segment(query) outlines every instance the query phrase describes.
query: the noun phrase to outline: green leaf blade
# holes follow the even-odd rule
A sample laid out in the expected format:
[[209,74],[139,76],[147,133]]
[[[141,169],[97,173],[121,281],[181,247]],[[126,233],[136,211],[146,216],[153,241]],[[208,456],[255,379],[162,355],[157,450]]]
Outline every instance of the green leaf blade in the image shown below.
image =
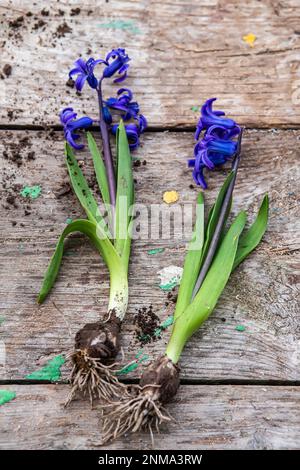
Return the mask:
[[108,206],[110,205],[110,199],[108,182],[107,178],[106,169],[100,152],[95,140],[93,136],[90,132],[87,132],[87,139],[90,152],[92,156],[96,177],[98,184],[102,197],[104,204]]
[[97,223],[101,223],[103,228],[107,227],[106,228],[108,234],[108,229],[106,224],[101,214],[98,206],[91,191],[85,178],[79,166],[72,149],[68,143],[66,143],[66,162],[72,186],[75,193],[81,205],[85,211],[90,221]]
[[166,353],[173,362],[177,363],[184,347],[189,338],[197,331],[214,309],[220,296],[226,285],[231,273],[237,249],[239,237],[246,223],[246,212],[240,212],[228,231],[220,246],[219,247],[211,266],[206,276],[200,289],[192,302],[178,318],[175,322],[169,343],[167,347]]
[[126,259],[129,258],[128,254],[128,250],[130,250],[130,244],[128,238],[130,238],[130,234],[128,232],[129,225],[131,220],[130,209],[132,207],[134,200],[134,189],[132,167],[132,158],[130,152],[128,141],[123,121],[121,119],[117,132],[117,159],[118,163],[117,168],[117,191],[116,200],[115,247],[120,256],[125,255]]
[[[197,277],[200,269],[201,257],[204,240],[204,200],[203,193],[199,193],[197,200],[197,216],[195,226],[191,240],[188,246],[188,250],[185,259],[182,277],[180,284],[174,316],[175,321],[183,312],[191,301],[192,294]],[[198,245],[194,248],[195,243]]]
[[111,270],[114,264],[118,263],[118,256],[112,244],[100,227],[90,221],[78,219],[67,225],[59,238],[58,242],[45,274],[40,292],[37,299],[38,303],[42,303],[50,291],[57,277],[61,263],[64,250],[64,239],[70,234],[76,232],[80,232],[88,236],[100,253],[110,270]]
[[236,256],[234,261],[233,270],[255,249],[260,242],[267,228],[268,221],[269,205],[269,201],[267,193],[264,197],[257,215],[256,219],[247,231],[241,235],[238,246]]

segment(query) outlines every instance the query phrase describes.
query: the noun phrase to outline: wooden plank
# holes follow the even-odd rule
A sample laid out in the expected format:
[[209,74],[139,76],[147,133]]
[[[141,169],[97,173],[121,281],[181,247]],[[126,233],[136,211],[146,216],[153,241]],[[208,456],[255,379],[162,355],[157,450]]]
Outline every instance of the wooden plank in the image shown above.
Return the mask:
[[[206,0],[201,2],[175,0],[171,2],[126,0],[84,2],[63,0],[59,2],[53,0],[32,2],[28,0],[17,1],[2,0],[0,9],[3,19],[1,23],[1,70],[7,64],[12,65],[12,72],[10,76],[0,81],[1,106],[0,111],[0,124],[37,125],[58,124],[58,111],[65,105],[75,105],[79,112],[91,110],[90,99],[91,93],[85,90],[81,98],[75,96],[75,92],[65,85],[68,71],[81,53],[83,57],[103,55],[113,47],[125,46],[133,59],[127,86],[132,87],[151,126],[195,126],[197,115],[191,108],[212,96],[220,97],[219,107],[223,108],[241,123],[252,127],[299,126],[299,92],[300,54],[299,23],[300,9],[298,0],[286,0],[278,2],[259,2],[252,0],[246,2]],[[243,40],[243,36],[249,33],[255,34],[257,38],[253,48]],[[76,14],[76,7],[81,11]]]
[[[75,332],[86,323],[105,313],[108,295],[108,275],[101,260],[85,240],[77,236],[69,241],[58,280],[49,298],[40,308],[35,302],[45,270],[59,234],[69,217],[76,218],[83,214],[72,192],[59,197],[66,174],[63,155],[62,132],[0,131],[0,156],[5,149],[9,159],[1,159],[1,277],[0,281],[2,349],[6,349],[5,366],[0,367],[1,379],[22,379],[58,354],[63,354],[72,347]],[[242,208],[248,208],[251,216],[265,192],[269,192],[271,209],[269,229],[261,246],[233,275],[213,315],[189,343],[182,356],[182,376],[190,379],[219,380],[299,380],[299,342],[297,290],[297,251],[299,247],[296,224],[299,208],[295,187],[296,181],[299,131],[268,132],[251,130],[246,132],[243,149],[244,154],[236,187],[233,209],[235,213]],[[165,305],[168,293],[159,289],[157,271],[171,265],[182,266],[185,250],[185,239],[177,226],[174,236],[164,239],[134,240],[130,276],[130,301],[122,338],[126,362],[133,360],[141,348],[136,338],[135,316],[139,308],[152,306],[163,322],[173,312],[173,304]],[[151,204],[161,203],[164,190],[177,189],[180,197],[178,205],[184,203],[195,204],[197,189],[189,187],[193,179],[185,163],[193,148],[193,137],[191,133],[147,133],[143,139],[143,147],[135,154],[148,164],[135,167],[137,203]],[[205,198],[210,206],[224,178],[225,170],[219,170],[208,176],[209,189],[205,193]],[[161,339],[144,347],[144,353],[152,357],[162,353],[170,330],[164,332]],[[30,200],[20,197],[19,190],[25,185],[41,185],[42,191],[40,198]],[[91,160],[86,150],[80,154],[84,164],[84,172],[91,177]],[[165,252],[150,256],[147,250],[164,246]],[[21,156],[23,164],[19,168],[11,156],[16,153]],[[247,328],[244,332],[237,331],[236,326],[242,324]],[[15,197],[15,206],[8,202],[9,195]],[[29,152],[35,152],[34,161],[28,159]],[[140,368],[133,373],[133,377],[139,376]],[[63,369],[63,379],[67,378],[67,370]]]
[[[175,401],[167,407],[177,422],[163,427],[160,436],[154,435],[156,449],[204,450],[209,449],[256,449],[299,449],[300,432],[299,387],[223,386],[195,386],[181,386]],[[101,424],[98,404],[92,410],[86,401],[76,401],[67,410],[62,406],[67,392],[66,386],[60,385],[27,386],[11,385],[4,388],[16,392],[16,399],[0,407],[1,418],[0,449],[93,449],[104,450],[120,449],[124,450],[135,449],[147,450],[152,448],[151,441],[146,433],[127,436],[105,447],[99,447],[101,440]]]

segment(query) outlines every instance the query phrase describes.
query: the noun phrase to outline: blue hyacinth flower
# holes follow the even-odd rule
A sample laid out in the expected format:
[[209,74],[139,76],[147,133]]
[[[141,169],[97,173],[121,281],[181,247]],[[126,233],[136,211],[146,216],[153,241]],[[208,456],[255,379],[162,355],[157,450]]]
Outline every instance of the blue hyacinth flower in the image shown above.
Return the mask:
[[[137,124],[133,123],[129,123],[124,125],[127,136],[130,150],[136,150],[140,144],[140,140],[139,138],[142,132],[141,127]],[[116,135],[118,127],[118,124],[114,124],[111,128],[112,135]]]
[[74,75],[78,75],[75,81],[76,90],[81,91],[84,85],[85,81],[87,81],[91,88],[96,89],[98,85],[98,81],[94,74],[94,69],[97,64],[102,63],[106,63],[103,59],[95,60],[91,58],[86,61],[81,58],[75,61],[75,67],[69,73],[69,78],[73,78]]
[[103,113],[106,123],[111,125],[111,131],[115,136],[118,124],[113,124],[113,113],[118,115],[118,119],[122,118],[125,124],[125,128],[129,142],[129,146],[131,150],[135,150],[139,145],[140,142],[139,137],[145,130],[147,126],[147,120],[142,114],[138,114],[140,110],[139,105],[136,101],[132,101],[133,95],[130,89],[126,88],[122,88],[118,90],[116,98],[112,97],[109,98],[104,102]]
[[106,66],[103,72],[103,78],[107,78],[111,77],[117,73],[120,75],[113,81],[117,83],[124,81],[127,75],[127,70],[129,66],[128,61],[129,63],[130,59],[123,48],[118,48],[114,49],[107,54],[105,62]]
[[133,95],[130,89],[126,88],[120,88],[117,93],[117,98],[111,97],[105,101],[106,106],[111,109],[119,111],[124,121],[127,121],[133,118],[135,119],[139,113],[139,107],[138,102],[132,101]]
[[222,117],[225,113],[219,110],[212,110],[212,104],[217,98],[209,98],[203,105],[201,109],[201,114],[197,126],[195,136],[195,140],[198,140],[202,130],[208,130],[212,126],[220,126],[220,128],[231,129],[235,128],[236,124],[234,120]]
[[[234,120],[223,117],[225,112],[217,110],[212,110],[212,104],[217,98],[211,98],[205,102],[201,109],[201,115],[197,125],[195,137],[198,141],[194,148],[194,158],[188,161],[188,166],[193,168],[193,177],[196,184],[202,186],[205,190],[207,186],[203,173],[205,168],[212,170],[217,166],[224,164],[233,157],[237,150],[237,142],[231,140],[240,134],[240,128]],[[202,139],[198,140],[202,131],[205,131]]]
[[63,109],[60,113],[60,120],[64,128],[64,133],[66,141],[75,149],[80,150],[85,146],[83,144],[79,144],[74,142],[80,138],[80,135],[76,133],[77,130],[87,128],[91,126],[94,120],[86,116],[78,119],[76,119],[77,115],[71,107]]

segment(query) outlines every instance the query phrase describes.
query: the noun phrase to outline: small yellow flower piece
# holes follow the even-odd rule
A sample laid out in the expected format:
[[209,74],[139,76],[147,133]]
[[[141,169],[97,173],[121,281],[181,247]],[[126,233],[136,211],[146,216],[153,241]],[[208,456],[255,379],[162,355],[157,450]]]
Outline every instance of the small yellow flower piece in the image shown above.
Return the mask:
[[254,47],[254,42],[256,41],[257,37],[252,33],[250,33],[244,36],[243,37],[244,42],[245,42],[251,46],[249,47]]
[[168,204],[174,203],[179,200],[179,196],[177,192],[178,191],[172,190],[174,191],[168,191],[164,192],[163,197],[163,201]]

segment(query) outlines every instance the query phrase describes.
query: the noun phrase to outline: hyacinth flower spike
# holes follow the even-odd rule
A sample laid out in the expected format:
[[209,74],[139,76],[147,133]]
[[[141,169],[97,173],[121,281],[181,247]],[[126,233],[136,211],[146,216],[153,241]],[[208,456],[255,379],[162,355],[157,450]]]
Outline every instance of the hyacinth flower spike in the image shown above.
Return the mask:
[[[100,110],[100,125],[102,141],[103,158],[91,132],[87,132],[87,139],[99,188],[105,208],[98,204],[78,164],[74,151],[82,149],[83,143],[79,139],[79,130],[88,128],[96,121],[88,117],[77,119],[77,115],[72,108],[65,108],[60,115],[66,141],[66,164],[73,189],[88,218],[74,220],[62,232],[44,278],[38,298],[39,303],[43,302],[53,286],[58,274],[64,251],[64,241],[67,236],[75,232],[80,232],[88,237],[103,259],[108,269],[110,277],[110,292],[107,312],[103,319],[87,324],[76,333],[74,350],[69,354],[72,363],[71,382],[72,387],[66,402],[67,405],[79,392],[84,395],[88,395],[91,401],[96,397],[109,401],[128,392],[125,385],[121,384],[116,377],[117,365],[115,360],[120,348],[120,333],[128,302],[128,267],[131,248],[132,212],[134,200],[134,188],[132,170],[132,162],[126,129],[123,121],[118,113],[119,123],[115,124],[111,116],[110,124],[105,123],[105,109],[110,109],[103,105],[101,84],[103,79],[119,73],[118,78],[125,78],[124,61],[126,66],[128,59],[123,49],[108,55],[105,60],[89,59],[86,63],[80,58],[75,64],[76,68],[69,72],[71,76],[77,76],[75,83],[77,88],[81,90],[85,82],[97,93]],[[115,128],[117,169],[115,174],[114,168],[109,166],[109,162],[112,158],[108,132],[114,124]],[[94,69],[97,64],[105,64],[102,76],[98,81]],[[125,102],[129,105],[132,95],[129,89],[126,94]],[[137,123],[141,117],[135,109],[134,119]],[[112,182],[115,188],[115,199],[112,198]]]
[[216,111],[212,109],[212,105],[216,98],[210,98],[204,104],[201,109],[201,114],[196,128],[195,139],[197,142],[194,148],[194,158],[188,160],[188,166],[193,168],[193,176],[195,183],[206,190],[207,184],[204,175],[204,169],[213,170],[218,166],[222,165],[232,159],[237,149],[237,142],[232,139],[239,136],[241,130],[234,120],[226,118],[224,111]]
[[230,226],[226,228],[226,223],[230,211],[232,195],[240,157],[242,133],[241,131],[233,159],[233,167],[221,188],[205,224],[204,213],[204,193],[200,193],[197,199],[196,221],[192,238],[187,251],[174,316],[173,329],[164,355],[151,362],[142,374],[139,385],[131,388],[129,397],[122,397],[118,402],[104,406],[104,429],[103,444],[130,432],[134,433],[143,430],[149,430],[151,435],[153,429],[158,431],[161,424],[172,419],[165,407],[177,393],[180,383],[180,371],[178,363],[184,348],[191,336],[197,332],[203,323],[213,311],[228,281],[231,274],[237,267],[258,245],[266,230],[268,218],[268,195],[265,196],[255,220],[248,230],[245,230],[246,212],[242,210],[233,221]]

